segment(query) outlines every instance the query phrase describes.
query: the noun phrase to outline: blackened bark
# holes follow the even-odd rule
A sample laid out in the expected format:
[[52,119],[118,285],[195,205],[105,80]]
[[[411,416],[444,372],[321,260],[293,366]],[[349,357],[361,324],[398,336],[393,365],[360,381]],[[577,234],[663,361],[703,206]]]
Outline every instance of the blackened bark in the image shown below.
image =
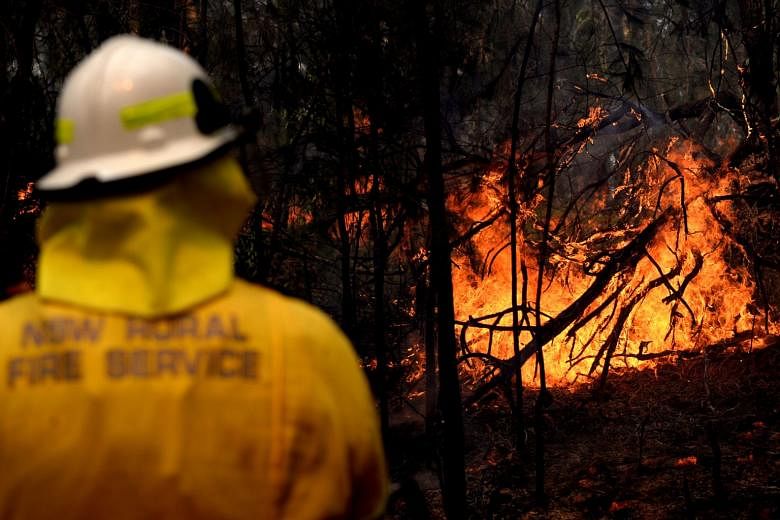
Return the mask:
[[201,0],[200,3],[198,26],[198,35],[196,49],[196,56],[199,62],[206,68],[208,64],[208,0]]
[[351,183],[354,179],[355,159],[353,102],[351,92],[350,46],[352,39],[352,31],[351,14],[353,10],[352,0],[334,0],[337,33],[335,37],[335,107],[336,127],[338,136],[340,165],[337,174],[337,196],[336,205],[338,214],[337,221],[338,228],[342,292],[341,304],[342,310],[342,325],[347,335],[354,338],[356,321],[351,262],[351,245],[347,222],[347,198]]
[[428,279],[424,282],[425,292],[424,310],[425,314],[425,368],[426,388],[425,392],[426,398],[426,434],[429,436],[433,435],[436,423],[438,397],[437,370],[437,347],[435,321],[435,303]]
[[379,397],[380,421],[383,437],[387,443],[389,429],[389,403],[387,381],[387,361],[385,287],[385,279],[389,252],[387,222],[389,220],[388,209],[383,201],[382,192],[382,181],[384,177],[380,155],[380,128],[383,123],[386,107],[381,95],[384,85],[383,71],[385,70],[382,57],[380,36],[381,32],[375,2],[371,2],[369,9],[373,14],[368,24],[371,32],[374,36],[369,47],[370,61],[374,68],[368,84],[368,112],[370,128],[369,155],[369,167],[373,173],[371,192],[371,219],[373,240],[374,300],[374,340],[378,366],[378,378],[380,383],[376,390]]
[[373,187],[374,203],[371,208],[371,214],[374,248],[373,255],[374,269],[374,339],[377,362],[377,372],[379,383],[376,389],[379,398],[380,408],[380,422],[384,440],[388,438],[389,426],[389,407],[387,391],[387,361],[385,335],[385,304],[384,300],[387,253],[387,246],[381,209],[379,205],[379,176],[375,174],[373,180]]
[[[541,330],[541,304],[545,265],[548,258],[548,248],[553,205],[556,181],[556,168],[554,158],[554,151],[551,133],[554,86],[556,75],[556,57],[558,49],[561,17],[559,0],[554,0],[555,26],[548,73],[548,82],[546,108],[545,145],[545,154],[547,159],[545,184],[548,190],[545,218],[543,225],[543,231],[538,260],[538,272],[536,290],[535,318],[536,330]],[[537,342],[536,357],[540,379],[540,391],[535,404],[535,433],[536,445],[535,449],[536,493],[537,499],[541,502],[546,502],[545,488],[544,431],[543,409],[550,404],[550,395],[546,387],[546,379],[543,346]]]
[[432,288],[437,308],[438,355],[440,384],[439,407],[443,424],[442,453],[442,486],[445,511],[449,519],[465,518],[466,514],[466,491],[461,393],[457,369],[454,324],[454,309],[450,249],[448,236],[449,225],[446,213],[442,165],[440,95],[440,75],[441,67],[437,33],[437,25],[440,19],[436,0],[416,3],[415,16],[417,53],[423,104],[426,145],[424,164],[428,187],[429,222],[431,241],[431,270]]
[[240,85],[245,105],[251,107],[254,103],[254,99],[248,78],[248,65],[246,53],[246,46],[244,40],[243,18],[241,0],[233,0],[233,8],[235,31],[236,58]]
[[[520,107],[529,59],[537,23],[542,6],[542,1],[538,0],[531,22],[522,61],[515,93],[511,133],[511,144],[507,175],[507,189],[509,205],[510,237],[511,300],[512,310],[512,327],[513,349],[514,355],[518,356],[520,352],[519,336],[520,332],[517,297],[518,289],[517,225],[518,211],[516,181],[517,173],[517,150],[519,142],[519,123]],[[518,366],[515,376],[515,403],[512,410],[515,414],[516,446],[520,448],[525,446],[526,437],[525,430],[523,406],[522,366]],[[526,294],[524,290],[523,305],[527,304]],[[526,200],[527,194],[523,193],[522,197]]]
[[763,147],[768,159],[769,174],[780,180],[780,139],[777,132],[773,127],[772,121],[778,114],[777,92],[775,74],[777,67],[772,50],[777,42],[777,14],[772,0],[740,0],[738,4],[742,21],[742,40],[748,57],[744,67],[740,72],[743,89],[747,95],[747,115],[755,128],[751,128],[753,135]]

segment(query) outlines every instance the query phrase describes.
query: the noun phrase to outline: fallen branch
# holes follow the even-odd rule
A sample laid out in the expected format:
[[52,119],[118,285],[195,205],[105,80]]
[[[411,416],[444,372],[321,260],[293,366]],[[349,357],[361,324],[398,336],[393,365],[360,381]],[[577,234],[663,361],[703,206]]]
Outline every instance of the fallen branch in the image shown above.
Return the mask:
[[611,360],[618,345],[621,334],[626,321],[635,308],[651,291],[660,286],[679,273],[680,267],[679,262],[678,265],[667,273],[663,273],[657,278],[648,283],[639,293],[635,294],[621,310],[617,318],[613,329],[597,354],[590,368],[589,375],[591,375],[598,365],[603,354],[604,360],[598,386],[600,390],[605,387],[609,371]]
[[604,290],[613,278],[620,273],[635,269],[638,262],[645,256],[646,249],[660,228],[668,222],[671,217],[676,215],[680,210],[669,208],[663,212],[623,248],[615,252],[597,273],[593,282],[583,294],[557,315],[539,327],[531,341],[522,348],[518,354],[506,360],[508,364],[501,367],[495,377],[477,389],[467,401],[467,405],[473,404],[499,385],[513,377],[518,369],[540,349],[561,333],[569,326],[595,301],[603,294]]

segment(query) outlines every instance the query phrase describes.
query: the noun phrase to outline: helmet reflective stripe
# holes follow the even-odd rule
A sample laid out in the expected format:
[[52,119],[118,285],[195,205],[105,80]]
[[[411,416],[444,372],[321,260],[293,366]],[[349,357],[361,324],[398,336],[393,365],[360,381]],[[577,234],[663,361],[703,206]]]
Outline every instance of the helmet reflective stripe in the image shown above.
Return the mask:
[[45,192],[71,191],[82,183],[107,184],[164,170],[198,161],[223,148],[236,139],[238,133],[229,123],[229,112],[218,100],[206,72],[191,57],[166,45],[129,35],[110,38],[80,63],[67,77],[58,101],[56,131],[56,168],[42,177],[37,184],[38,189]]
[[127,130],[135,130],[151,124],[161,123],[171,119],[187,117],[194,117],[197,112],[197,108],[191,92],[182,92],[151,100],[123,108],[120,112],[120,118],[123,125]]
[[69,119],[63,119],[61,118],[56,120],[55,127],[56,140],[57,144],[68,144],[73,141],[74,135],[74,122]]

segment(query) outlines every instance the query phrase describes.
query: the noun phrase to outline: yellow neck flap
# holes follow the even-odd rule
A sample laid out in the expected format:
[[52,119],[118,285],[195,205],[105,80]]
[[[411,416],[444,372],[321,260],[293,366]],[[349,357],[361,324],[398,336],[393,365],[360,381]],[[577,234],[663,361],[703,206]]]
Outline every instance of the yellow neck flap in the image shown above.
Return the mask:
[[42,216],[38,232],[41,249],[38,268],[37,291],[42,298],[101,310],[153,317],[181,312],[227,290],[233,279],[233,239],[256,199],[235,159],[224,158],[179,175],[163,186],[144,193],[87,201],[51,203]]

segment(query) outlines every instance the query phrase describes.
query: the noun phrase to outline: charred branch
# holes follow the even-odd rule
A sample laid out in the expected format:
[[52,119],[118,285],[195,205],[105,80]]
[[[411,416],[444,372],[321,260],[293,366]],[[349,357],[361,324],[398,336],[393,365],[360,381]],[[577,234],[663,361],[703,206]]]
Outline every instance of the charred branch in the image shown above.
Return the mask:
[[596,355],[590,368],[589,375],[592,374],[599,364],[603,355],[604,360],[599,382],[599,388],[602,389],[605,387],[612,357],[620,341],[620,337],[623,331],[626,322],[636,306],[654,289],[664,284],[668,284],[669,278],[675,276],[675,271],[679,272],[679,264],[676,268],[667,273],[663,274],[649,283],[640,291],[632,297],[620,311],[610,334]]
[[726,91],[720,91],[716,95],[678,105],[668,110],[667,115],[671,121],[677,121],[684,119],[696,118],[701,116],[708,111],[724,111],[730,114],[738,124],[744,125],[744,118],[742,117],[740,104],[738,99],[733,93]]
[[[671,295],[679,294],[677,297],[673,297],[670,301],[677,300],[684,306],[689,313],[692,323],[692,327],[695,327],[696,321],[697,321],[693,310],[687,302],[682,296],[682,292],[678,289],[673,287],[668,277],[664,276],[662,268],[657,262],[648,250],[646,253],[647,257],[655,268],[662,276],[661,281],[669,290]],[[693,269],[697,271],[701,269],[699,265],[699,269]],[[695,274],[694,274],[691,278],[695,277]]]
[[678,360],[699,358],[708,355],[720,354],[730,349],[741,349],[746,342],[750,342],[754,340],[756,336],[755,331],[751,330],[736,332],[732,337],[724,339],[699,350],[685,350],[667,349],[656,352],[645,352],[640,348],[639,352],[635,354],[626,354],[620,357],[635,359],[641,361],[647,361],[670,357],[676,357]]
[[567,334],[567,337],[574,338],[580,329],[595,318],[603,313],[606,308],[616,300],[619,295],[623,292],[627,285],[627,282],[619,285],[617,289],[609,294],[596,308],[574,323]]
[[680,285],[680,287],[671,294],[662,299],[662,302],[667,304],[675,300],[682,300],[685,291],[690,282],[699,274],[703,266],[703,255],[698,251],[694,251],[693,254],[695,259],[695,263],[693,269],[685,277]]
[[488,216],[483,220],[475,223],[463,234],[450,242],[451,250],[461,246],[469,241],[483,230],[491,226],[502,217],[506,215],[506,212],[504,208],[499,208]]
[[533,339],[521,349],[519,354],[507,360],[513,369],[500,369],[495,377],[485,384],[475,390],[472,396],[467,400],[467,404],[473,404],[513,375],[513,370],[521,366],[533,356],[538,349],[544,346],[568,327],[595,301],[603,294],[604,290],[615,276],[635,269],[637,264],[646,255],[646,248],[658,231],[677,211],[672,209],[668,209],[663,212],[643,230],[626,246],[613,254],[609,260],[605,262],[602,269],[595,275],[595,279],[582,295],[556,316],[547,321],[536,332]]

